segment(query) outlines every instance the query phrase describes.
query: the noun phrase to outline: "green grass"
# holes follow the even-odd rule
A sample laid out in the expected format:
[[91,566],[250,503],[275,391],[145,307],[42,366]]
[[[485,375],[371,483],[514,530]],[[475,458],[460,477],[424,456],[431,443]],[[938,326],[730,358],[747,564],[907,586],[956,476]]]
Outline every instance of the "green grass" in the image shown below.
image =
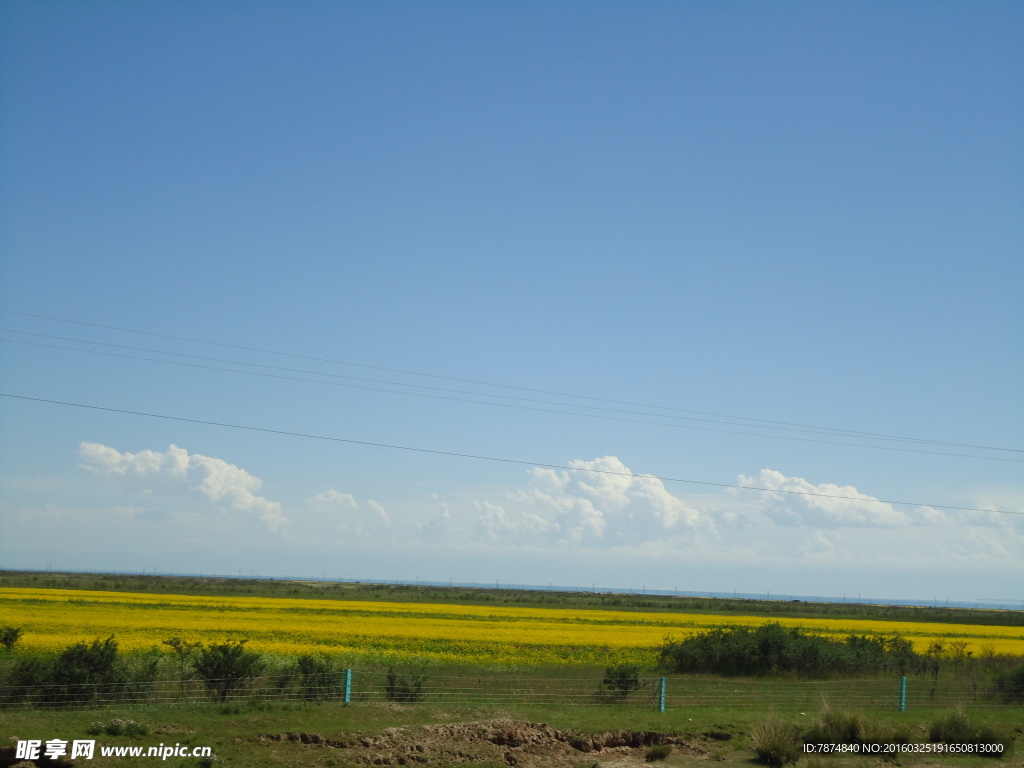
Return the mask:
[[[260,735],[293,732],[317,733],[332,739],[347,734],[375,735],[389,727],[461,722],[506,717],[547,724],[557,729],[593,733],[617,730],[672,732],[709,751],[711,760],[736,768],[751,768],[753,733],[767,717],[763,710],[701,707],[663,712],[623,706],[573,707],[554,705],[495,706],[491,705],[465,706],[400,705],[380,703],[345,706],[339,703],[286,705],[270,704],[223,707],[219,705],[111,707],[81,710],[8,710],[0,712],[0,735],[7,737],[50,739],[96,738],[103,745],[139,744],[145,747],[178,742],[212,747],[220,765],[260,767],[347,766],[345,751],[297,742],[266,741]],[[865,721],[905,725],[915,741],[926,742],[929,723],[949,714],[949,710],[922,710],[913,712],[874,713]],[[90,727],[96,721],[108,722],[115,717],[148,725],[149,734],[140,738],[88,736]],[[901,758],[898,765],[986,766],[1024,766],[1020,757],[997,761],[974,758]],[[1022,740],[1021,711],[1018,707],[984,712],[980,719]],[[820,713],[811,711],[775,710],[778,718],[803,730],[811,726]],[[877,760],[866,758],[828,758],[818,763],[835,768],[881,765]],[[674,750],[663,764],[681,766],[706,762]],[[98,755],[89,765],[102,767],[124,764],[125,758],[102,758]],[[606,756],[580,754],[579,765],[589,766],[610,759]],[[163,766],[197,766],[198,760],[170,759]],[[707,735],[711,732],[731,734],[733,738],[723,742]]]

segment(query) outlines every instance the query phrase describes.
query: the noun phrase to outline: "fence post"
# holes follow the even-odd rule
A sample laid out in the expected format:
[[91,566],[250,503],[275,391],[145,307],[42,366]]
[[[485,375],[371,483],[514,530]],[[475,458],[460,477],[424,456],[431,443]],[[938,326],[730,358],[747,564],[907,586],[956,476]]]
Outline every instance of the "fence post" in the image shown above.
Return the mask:
[[664,712],[666,708],[666,677],[660,677],[659,694],[659,712]]
[[899,706],[899,711],[904,712],[906,709],[906,690],[907,680],[906,676],[902,676],[900,685]]
[[345,669],[344,688],[344,703],[348,705],[351,701],[352,685],[352,669]]

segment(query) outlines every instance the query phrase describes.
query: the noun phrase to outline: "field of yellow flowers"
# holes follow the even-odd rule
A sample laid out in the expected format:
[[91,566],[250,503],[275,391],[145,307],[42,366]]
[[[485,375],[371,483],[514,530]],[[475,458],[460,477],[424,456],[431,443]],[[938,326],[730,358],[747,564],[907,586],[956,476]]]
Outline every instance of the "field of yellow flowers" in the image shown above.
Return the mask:
[[803,618],[799,619],[547,608],[319,600],[255,597],[196,596],[52,589],[0,588],[0,624],[23,627],[22,652],[56,651],[78,641],[113,635],[123,651],[142,651],[161,646],[161,641],[173,637],[205,643],[247,639],[249,648],[266,653],[293,656],[308,653],[324,653],[373,661],[412,661],[511,666],[653,663],[667,635],[678,638],[713,627],[759,624],[770,620],[826,634],[904,635],[921,652],[934,642],[963,642],[974,655],[988,653],[1024,655],[1024,631],[1020,627]]

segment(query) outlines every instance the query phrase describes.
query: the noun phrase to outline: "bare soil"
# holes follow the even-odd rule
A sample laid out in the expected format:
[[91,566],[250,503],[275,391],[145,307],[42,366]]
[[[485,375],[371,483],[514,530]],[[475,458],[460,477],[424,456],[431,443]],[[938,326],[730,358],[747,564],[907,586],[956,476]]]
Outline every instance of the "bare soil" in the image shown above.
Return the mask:
[[650,731],[613,731],[597,734],[582,734],[572,731],[561,731],[544,724],[506,718],[497,718],[484,721],[386,729],[377,736],[344,735],[333,738],[314,733],[288,733],[269,735],[263,738],[273,741],[297,741],[340,751],[339,755],[346,763],[372,765],[444,766],[468,763],[496,763],[523,768],[559,768],[578,765],[582,762],[632,766],[645,763],[646,748],[656,745],[671,745],[673,753],[704,760],[710,756],[707,750],[674,735]]

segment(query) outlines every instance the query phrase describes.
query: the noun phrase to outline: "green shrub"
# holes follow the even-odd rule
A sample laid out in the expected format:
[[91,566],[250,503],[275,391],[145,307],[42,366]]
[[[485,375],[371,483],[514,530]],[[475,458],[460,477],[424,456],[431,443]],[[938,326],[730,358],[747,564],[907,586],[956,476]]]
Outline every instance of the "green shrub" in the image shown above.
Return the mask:
[[89,735],[98,735],[105,734],[111,736],[124,736],[130,738],[138,738],[149,734],[149,726],[143,723],[128,719],[115,718],[106,723],[98,721],[93,721],[86,730]]
[[4,704],[23,703],[39,703],[42,699],[42,692],[47,682],[49,666],[43,659],[36,657],[21,658],[12,668],[7,678],[6,683],[0,690]]
[[775,768],[796,763],[801,756],[803,743],[799,730],[795,725],[781,721],[776,716],[772,715],[755,727],[751,734],[754,745],[753,747],[757,761]]
[[645,762],[652,762],[663,761],[668,757],[672,750],[671,745],[664,744],[649,747],[645,753]]
[[805,734],[803,740],[810,743],[855,744],[865,743],[865,728],[863,720],[859,715],[848,713],[825,706],[816,722]]
[[1007,671],[999,671],[996,675],[993,685],[993,693],[996,698],[1008,704],[1024,704],[1024,662],[1015,668]]
[[4,703],[21,703],[48,706],[74,706],[102,702],[116,696],[123,696],[129,677],[127,667],[118,655],[117,643],[110,637],[105,640],[95,640],[91,643],[80,642],[68,647],[54,657],[41,657],[33,656],[19,659],[7,676],[3,697]]
[[142,654],[129,657],[122,662],[125,680],[119,692],[120,698],[125,701],[135,701],[144,699],[152,690],[158,678],[160,662],[164,655],[158,650],[153,649]]
[[769,622],[757,627],[736,627],[712,629],[680,641],[668,641],[661,651],[662,664],[678,673],[711,673],[727,675],[762,675],[788,672],[815,676],[893,670],[903,673],[909,669],[918,669],[922,658],[913,651],[909,642],[899,636],[885,637],[851,635],[841,640],[810,633],[798,628],[785,628],[776,622]]
[[607,667],[602,684],[602,694],[617,700],[624,700],[632,693],[640,688],[641,684],[639,676],[640,669],[639,665],[631,664],[623,664]]
[[5,680],[0,681],[0,703],[10,704],[15,703],[44,706],[78,706],[108,703],[114,700],[122,702],[144,698],[151,690],[157,678],[161,654],[155,651],[124,658],[118,651],[118,645],[112,636],[104,640],[96,639],[90,643],[78,642],[51,656],[23,656],[10,666]]
[[18,641],[22,634],[22,628],[9,626],[5,626],[0,629],[0,643],[8,653],[13,651],[14,646]]
[[405,677],[399,675],[394,667],[389,667],[386,677],[385,688],[385,694],[388,701],[407,703],[413,703],[423,701],[425,697],[423,690],[425,677],[422,673],[409,675]]
[[909,744],[913,735],[911,728],[904,724],[883,724],[864,719],[861,715],[832,709],[828,705],[824,705],[819,716],[811,727],[804,732],[803,739],[805,743],[852,744],[867,745]]
[[304,655],[298,658],[296,664],[300,695],[304,698],[310,700],[337,697],[342,684],[344,673],[335,669],[329,658]]
[[90,644],[80,642],[66,648],[50,663],[41,662],[35,671],[42,676],[41,696],[42,702],[51,705],[81,705],[107,699],[122,692],[127,676],[124,665],[119,663],[117,643],[112,636],[102,641],[96,639]]
[[245,640],[236,642],[232,641],[199,648],[197,657],[194,662],[195,670],[202,680],[208,692],[222,702],[227,701],[228,697],[247,684],[262,671],[264,664],[259,654],[244,649]]
[[945,717],[932,722],[929,729],[929,742],[964,743],[972,738],[974,734],[974,729],[967,714],[961,708]]
[[988,745],[999,744],[1003,747],[1002,752],[988,754],[992,756],[1008,757],[1013,755],[1013,740],[1010,736],[1000,733],[990,726],[984,724],[980,725],[973,723],[967,713],[960,708],[945,717],[932,722],[929,729],[929,741],[950,744]]

